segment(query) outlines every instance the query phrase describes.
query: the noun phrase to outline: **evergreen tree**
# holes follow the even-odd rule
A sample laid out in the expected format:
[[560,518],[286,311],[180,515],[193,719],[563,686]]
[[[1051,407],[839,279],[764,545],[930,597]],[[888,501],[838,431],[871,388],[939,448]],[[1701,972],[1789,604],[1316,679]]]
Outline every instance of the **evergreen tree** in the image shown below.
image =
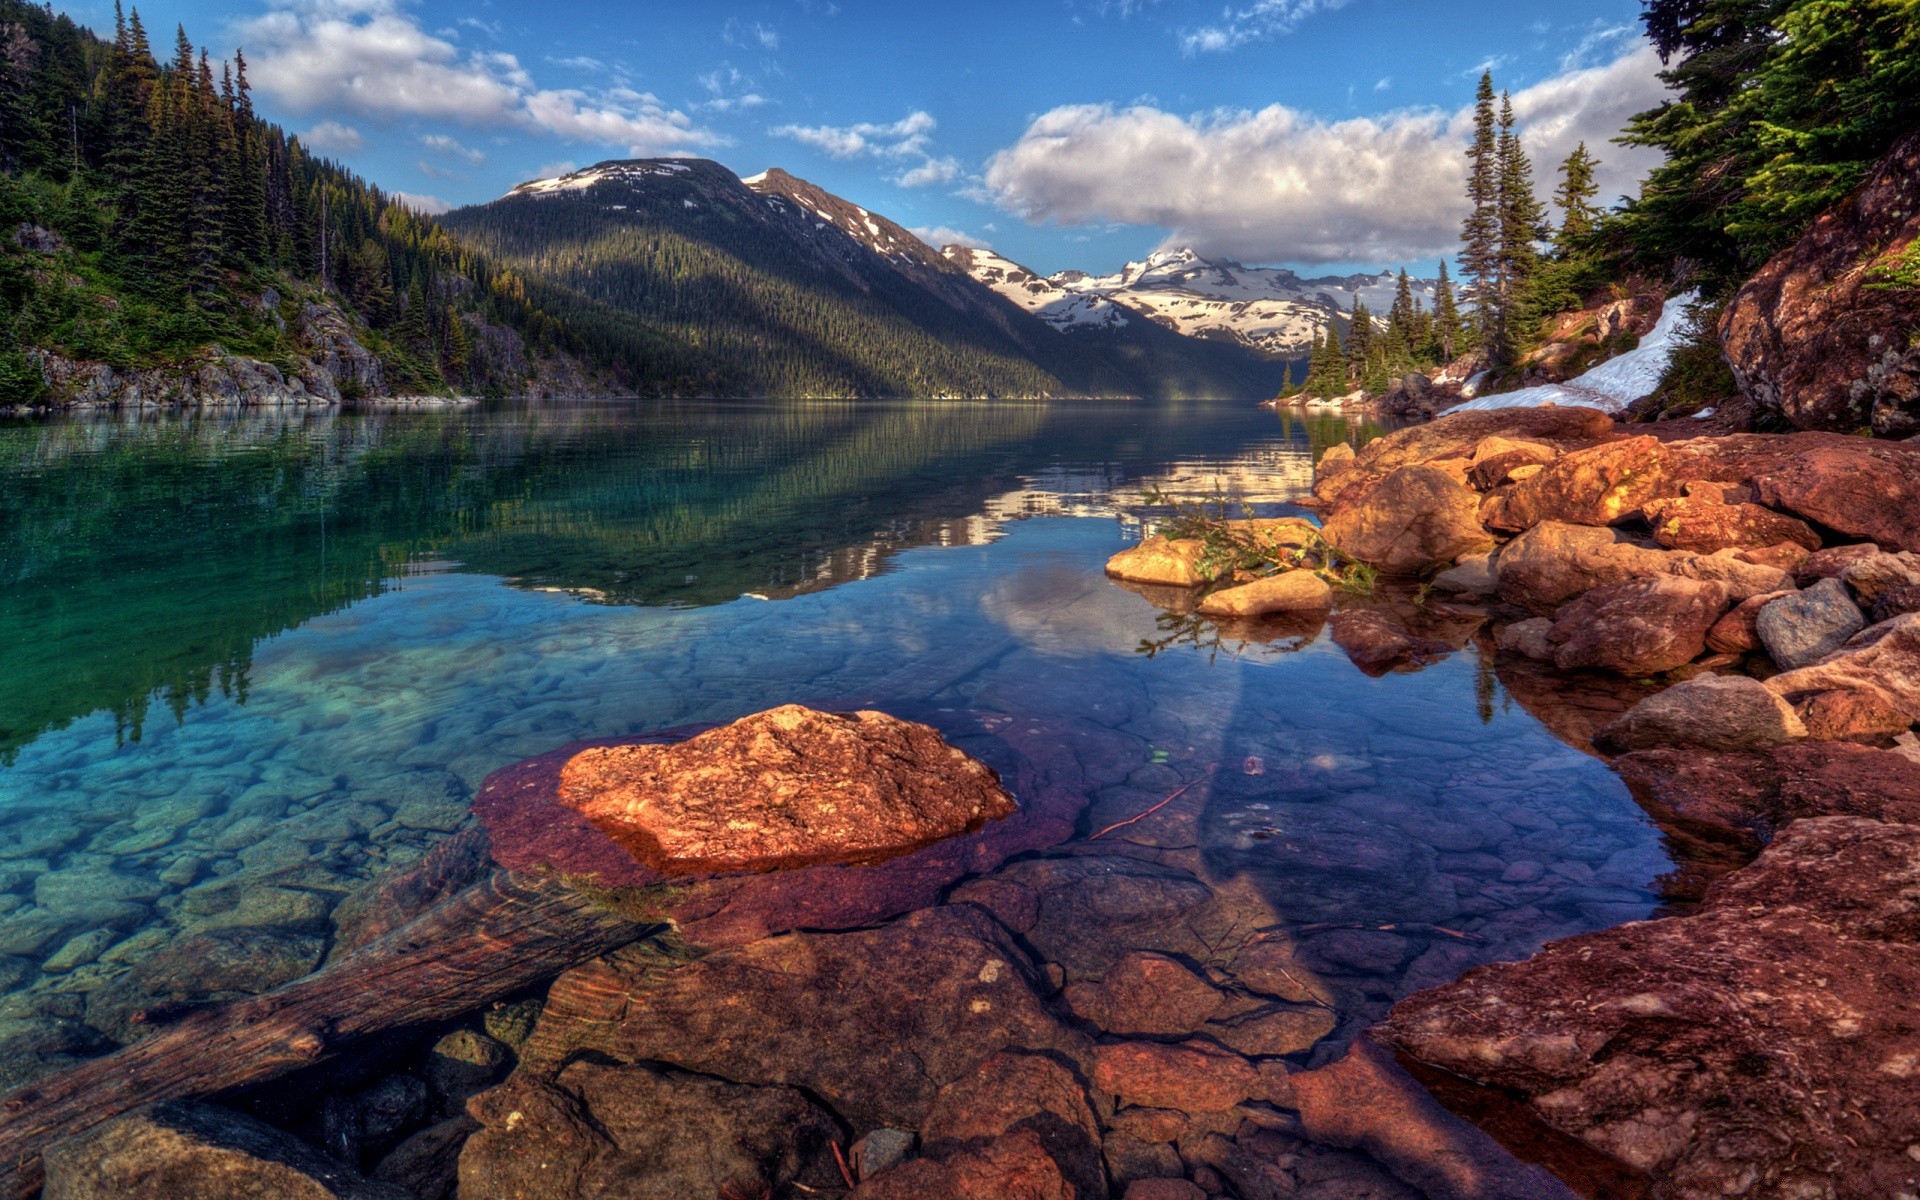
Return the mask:
[[1587,150],[1583,140],[1561,165],[1561,181],[1554,197],[1554,203],[1562,212],[1562,221],[1555,242],[1556,248],[1564,254],[1581,239],[1592,233],[1602,213],[1592,202],[1598,191],[1594,175],[1598,163]]
[[1345,358],[1345,372],[1348,379],[1358,381],[1366,374],[1374,342],[1374,324],[1372,315],[1356,291],[1349,327]]
[[1402,267],[1398,274],[1395,297],[1389,315],[1389,333],[1398,337],[1404,347],[1414,346],[1414,329],[1416,317],[1416,309],[1409,274]]
[[1469,161],[1467,192],[1470,211],[1463,225],[1460,259],[1464,295],[1472,307],[1474,340],[1482,351],[1492,354],[1497,348],[1498,327],[1495,315],[1498,304],[1501,234],[1499,146],[1496,125],[1495,97],[1490,71],[1482,74],[1476,97],[1474,136],[1467,152]]
[[1546,236],[1545,212],[1533,189],[1532,168],[1517,132],[1509,95],[1503,94],[1499,115],[1496,157],[1498,172],[1498,291],[1495,310],[1494,362],[1503,363],[1510,361],[1520,336],[1516,320],[1516,304],[1525,291],[1539,261],[1536,243]]
[[1462,344],[1462,330],[1446,263],[1443,259],[1439,264],[1432,323],[1432,342],[1442,363],[1452,362]]

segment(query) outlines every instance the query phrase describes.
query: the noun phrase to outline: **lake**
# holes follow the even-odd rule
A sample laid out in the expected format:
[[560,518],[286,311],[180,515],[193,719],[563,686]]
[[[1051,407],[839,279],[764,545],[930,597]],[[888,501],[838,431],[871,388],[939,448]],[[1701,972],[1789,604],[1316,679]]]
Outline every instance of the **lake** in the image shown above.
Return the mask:
[[[1009,721],[1098,730],[1113,756],[1088,770],[1082,837],[1200,781],[1185,822],[1133,826],[1126,845],[1185,863],[1215,886],[1247,888],[1272,926],[1312,946],[1340,1028],[1302,1056],[1321,1061],[1406,991],[1446,981],[1476,962],[1524,957],[1545,941],[1653,914],[1672,863],[1657,831],[1602,762],[1565,743],[1518,701],[1465,623],[1450,657],[1420,672],[1365,676],[1318,629],[1216,628],[1103,578],[1101,564],[1170,513],[1144,496],[1224,501],[1258,515],[1295,514],[1321,450],[1380,432],[1362,422],[1239,406],[1111,403],[646,402],[519,405],[408,413],[244,412],[0,421],[0,1085],[109,1049],[155,997],[198,1002],[246,994],[310,971],[327,955],[331,910],[365,880],[414,860],[468,821],[467,802],[489,772],[572,741],[731,719],[784,702],[862,702],[939,726],[962,745]],[[188,937],[257,930],[252,960],[224,973],[178,951]]]

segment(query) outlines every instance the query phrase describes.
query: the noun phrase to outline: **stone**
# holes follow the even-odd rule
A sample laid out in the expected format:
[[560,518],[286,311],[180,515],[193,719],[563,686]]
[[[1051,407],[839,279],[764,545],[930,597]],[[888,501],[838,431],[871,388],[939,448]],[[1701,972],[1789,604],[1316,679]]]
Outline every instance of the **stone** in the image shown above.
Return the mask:
[[110,930],[94,930],[70,939],[44,961],[40,969],[49,974],[64,974],[93,962],[121,936],[117,932]]
[[1105,1189],[1090,1195],[1073,1185],[1062,1173],[1039,1134],[1031,1129],[1022,1129],[939,1161],[919,1158],[862,1184],[852,1194],[854,1200],[1035,1200],[1099,1200]]
[[1543,1123],[1652,1178],[1671,1196],[1894,1196],[1910,1186],[1914,1165],[1905,1148],[1920,1141],[1920,1112],[1910,1078],[1920,1057],[1906,1006],[1887,1002],[1920,987],[1920,934],[1912,880],[1920,876],[1920,828],[1853,817],[1819,817],[1790,824],[1754,864],[1713,884],[1695,915],[1640,922],[1554,943],[1528,961],[1482,967],[1456,982],[1400,1001],[1381,1030],[1388,1043],[1425,1064],[1519,1096]]
[[715,951],[696,961],[677,964],[641,945],[568,970],[554,984],[533,1039],[523,1046],[514,1079],[539,1077],[583,1055],[613,1062],[654,1062],[746,1083],[801,1087],[858,1127],[919,1128],[939,1091],[1003,1048],[1054,1053],[1076,1062],[1087,1053],[1087,1038],[1063,1025],[1042,998],[1033,963],[991,916],[969,904],[921,910],[882,926],[845,933],[795,933]]
[[426,1081],[439,1099],[444,1109],[453,1110],[464,1104],[468,1098],[494,1083],[511,1065],[513,1054],[504,1044],[482,1033],[470,1030],[455,1030],[439,1039],[430,1050],[424,1070]]
[[1469,481],[1477,490],[1486,491],[1510,481],[1518,469],[1543,467],[1559,457],[1560,451],[1556,448],[1542,443],[1521,441],[1495,436],[1483,439],[1474,449],[1472,466],[1469,471]]
[[1253,992],[1297,1003],[1327,1003],[1329,994],[1319,982],[1317,971],[1303,963],[1293,947],[1280,941],[1264,940],[1249,945],[1232,960],[1231,970],[1238,983]]
[[1746,562],[1774,568],[1792,574],[1813,554],[1805,547],[1789,541],[1770,546],[1737,551],[1737,557]]
[[1137,583],[1178,587],[1197,587],[1209,582],[1214,577],[1203,565],[1206,547],[1202,540],[1195,538],[1169,539],[1155,534],[1139,544],[1112,556],[1106,564],[1106,573],[1116,578]]
[[1595,742],[1610,750],[1622,752],[1668,746],[1723,751],[1761,750],[1806,736],[1810,733],[1792,706],[1758,680],[1743,675],[1706,675],[1682,682],[1643,700],[1621,718],[1599,730]]
[[1478,496],[1433,466],[1406,466],[1390,472],[1361,498],[1338,505],[1323,527],[1322,537],[1343,554],[1394,576],[1420,575],[1454,563],[1460,556],[1491,551],[1495,542],[1480,524]]
[[531,1037],[543,1006],[541,1001],[532,998],[508,1002],[498,1002],[482,1015],[482,1026],[487,1036],[503,1044],[517,1052]]
[[1879,547],[1870,542],[1831,547],[1816,551],[1792,569],[1795,587],[1808,587],[1824,578],[1841,577],[1854,563],[1881,555]]
[[1196,1185],[1184,1179],[1157,1178],[1153,1179],[1139,1179],[1128,1184],[1122,1200],[1206,1200],[1207,1193]]
[[1497,576],[1494,570],[1492,554],[1464,555],[1455,566],[1436,575],[1431,583],[1436,590],[1477,596],[1489,596],[1498,593]]
[[316,936],[264,929],[234,928],[182,937],[147,957],[127,973],[88,994],[86,1004],[87,1022],[121,1042],[131,1041],[148,1027],[144,1014],[149,1010],[167,1010],[262,993],[313,972],[319,965],[326,949],[324,940]]
[[429,1126],[405,1139],[379,1162],[371,1172],[373,1179],[402,1189],[416,1200],[455,1200],[458,1184],[458,1157],[467,1139],[481,1127],[470,1117],[462,1113]]
[[1455,649],[1450,643],[1411,634],[1381,612],[1365,609],[1350,609],[1335,613],[1331,622],[1332,639],[1362,672],[1377,677],[1395,670],[1418,670],[1448,656]]
[[1561,669],[1598,668],[1638,677],[1673,670],[1704,654],[1706,633],[1727,609],[1726,589],[1722,585],[1659,575],[1597,587],[1560,608],[1547,638],[1555,645],[1554,662]]
[[1683,468],[1673,451],[1655,437],[1642,435],[1570,452],[1538,473],[1516,484],[1500,509],[1500,528],[1519,533],[1545,521],[1591,526],[1608,526],[1640,516],[1649,501],[1678,495]]
[[1551,618],[1535,617],[1501,626],[1495,635],[1496,645],[1503,652],[1519,654],[1537,661],[1552,662],[1556,648],[1549,636],[1554,624]]
[[1731,299],[1720,324],[1721,341],[1737,382],[1762,413],[1779,415],[1799,428],[1851,433],[1867,427],[1880,437],[1906,438],[1920,431],[1920,350],[1902,335],[1920,326],[1920,295],[1910,288],[1875,286],[1885,269],[1908,252],[1920,233],[1920,136],[1911,133],[1899,141],[1851,194],[1821,214],[1794,243],[1770,259]]
[[1268,1007],[1226,1023],[1211,1024],[1202,1032],[1236,1052],[1251,1058],[1275,1057],[1305,1053],[1333,1032],[1339,1021],[1331,1008],[1315,1005],[1281,1005]]
[[1881,693],[1864,689],[1839,689],[1812,693],[1800,699],[1794,706],[1811,738],[1834,741],[1858,741],[1868,744],[1879,744],[1912,727],[1914,720],[1898,709]]
[[522,1075],[471,1100],[468,1110],[482,1127],[469,1138],[459,1157],[459,1189],[461,1196],[556,1200],[615,1195],[631,1200],[685,1200],[692,1197],[771,1195],[798,1181],[818,1186],[839,1182],[830,1147],[840,1136],[834,1120],[799,1089],[779,1086],[750,1086],[663,1068],[582,1060],[567,1065],[549,1082]]
[[1315,573],[1305,570],[1293,570],[1210,593],[1201,600],[1195,611],[1207,616],[1250,617],[1289,612],[1324,612],[1332,607],[1331,587]]
[[1810,551],[1820,549],[1820,537],[1804,522],[1752,503],[1727,504],[1717,500],[1705,501],[1689,497],[1671,497],[1651,500],[1643,508],[1655,541],[1664,547],[1710,554],[1723,549],[1753,550],[1785,543],[1796,544]]
[[1897,617],[1920,611],[1920,585],[1895,587],[1881,593],[1873,603],[1870,619],[1875,624],[1892,620]]
[[1550,615],[1563,603],[1593,588],[1666,572],[1669,560],[1665,552],[1630,544],[1614,530],[1549,521],[1533,526],[1505,546],[1497,558],[1496,572],[1501,598],[1539,616]]
[[1025,934],[1037,920],[1039,899],[1032,888],[1018,882],[990,877],[968,881],[955,888],[949,895],[950,903],[971,903],[984,908],[1012,933]]
[[1719,619],[1707,632],[1706,644],[1709,649],[1721,653],[1745,654],[1761,647],[1756,623],[1760,612],[1767,604],[1792,593],[1783,591],[1760,594],[1741,601]]
[[1802,741],[1755,753],[1728,754],[1670,749],[1642,751],[1619,756],[1613,764],[1639,804],[1692,852],[1706,858],[1750,858],[1791,822],[1805,818],[1836,815],[1860,816],[1892,822],[1920,822],[1920,764],[1892,752],[1846,742]]
[[871,1131],[853,1142],[848,1152],[848,1159],[857,1181],[864,1181],[903,1163],[913,1156],[918,1137],[912,1131],[882,1127]]
[[1099,1129],[1083,1083],[1068,1069],[1045,1056],[1004,1052],[989,1057],[973,1071],[942,1089],[920,1130],[924,1155],[943,1160],[965,1152],[979,1152],[990,1143],[1028,1131],[1037,1137],[1058,1172],[1080,1197],[1101,1197],[1107,1192]]
[[1802,591],[1783,597],[1764,607],[1756,617],[1755,633],[1777,665],[1788,671],[1812,664],[1837,650],[1865,626],[1865,619],[1849,595],[1846,586],[1838,579],[1824,579]]
[[138,1109],[47,1148],[43,1156],[46,1173],[44,1200],[248,1200],[410,1200],[409,1194],[387,1184],[374,1182],[285,1133],[239,1113],[201,1103],[171,1102]]
[[1920,554],[1902,552],[1897,554],[1879,553],[1851,562],[1840,575],[1861,605],[1870,607],[1886,592],[1899,588],[1920,585]]
[[1485,439],[1496,436],[1545,444],[1564,449],[1608,440],[1614,433],[1612,418],[1599,410],[1573,407],[1539,407],[1451,413],[1433,421],[1411,425],[1371,441],[1358,452],[1356,466],[1383,476],[1397,467],[1456,457],[1469,457]]
[[336,1158],[357,1165],[376,1158],[395,1147],[407,1131],[428,1117],[432,1110],[430,1090],[425,1082],[410,1074],[395,1071],[354,1092],[332,1092],[326,1096],[321,1106],[320,1124],[323,1148]]
[[1225,1111],[1265,1093],[1258,1074],[1244,1058],[1206,1042],[1193,1042],[1177,1045],[1137,1041],[1103,1045],[1094,1050],[1093,1084],[1130,1104],[1195,1113]]
[[1879,454],[1850,446],[1828,445],[1815,447],[1754,480],[1760,502],[1794,514],[1846,536],[1869,540],[1890,551],[1920,551],[1920,446],[1894,457],[1892,449]]
[[665,874],[782,868],[818,863],[868,860],[896,855],[971,829],[1017,810],[992,769],[949,745],[932,728],[876,712],[829,713],[787,704],[674,744],[592,747],[573,755],[561,772],[560,799],[604,830],[642,863]]
[[1778,568],[1749,562],[1739,557],[1736,551],[1721,551],[1710,555],[1702,555],[1689,552],[1668,552],[1665,568],[1667,572],[1680,578],[1719,583],[1725,586],[1729,602],[1738,603],[1754,596],[1792,590],[1791,575]]
[[1220,1010],[1224,999],[1220,991],[1184,964],[1169,956],[1138,950],[1123,957],[1108,970],[1098,983],[1076,983],[1067,989],[1067,1000],[1075,1015],[1110,1033],[1125,1036],[1175,1036],[1192,1034]]
[[1840,650],[1815,664],[1787,671],[1766,681],[1769,687],[1785,697],[1810,692],[1850,689],[1869,690],[1883,695],[1892,707],[1920,723],[1920,613],[1905,615],[1870,627],[1848,641]]

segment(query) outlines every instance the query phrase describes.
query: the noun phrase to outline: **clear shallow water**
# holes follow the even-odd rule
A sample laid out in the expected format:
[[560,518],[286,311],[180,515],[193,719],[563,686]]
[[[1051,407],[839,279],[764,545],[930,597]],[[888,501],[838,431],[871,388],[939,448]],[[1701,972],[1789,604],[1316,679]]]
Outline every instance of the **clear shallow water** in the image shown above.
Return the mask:
[[[733,718],[784,701],[866,699],[966,735],[982,715],[1067,721],[1114,736],[1088,821],[1119,820],[1210,771],[1199,813],[1184,831],[1131,830],[1135,851],[1184,855],[1220,889],[1240,888],[1304,938],[1342,930],[1321,956],[1350,1025],[1476,961],[1527,954],[1543,940],[1649,914],[1668,861],[1657,833],[1602,764],[1564,745],[1508,697],[1472,647],[1424,672],[1367,679],[1320,633],[1260,643],[1202,628],[1189,640],[1143,596],[1104,581],[1099,566],[1156,517],[1141,494],[1229,495],[1271,514],[1305,491],[1318,450],[1374,431],[1237,407],[745,403],[547,406],[420,414],[219,416],[0,424],[0,1041],[0,1082],[105,1048],[135,1004],[166,993],[217,999],[299,974],[325,955],[331,907],[369,875],[414,859],[462,821],[469,795],[489,771],[576,739]],[[270,970],[184,980],[183,938],[268,930]]]

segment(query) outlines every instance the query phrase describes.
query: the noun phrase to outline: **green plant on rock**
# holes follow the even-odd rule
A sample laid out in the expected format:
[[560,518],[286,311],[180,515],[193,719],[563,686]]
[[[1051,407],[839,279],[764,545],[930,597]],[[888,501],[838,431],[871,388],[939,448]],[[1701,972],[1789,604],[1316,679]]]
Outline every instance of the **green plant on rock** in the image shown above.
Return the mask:
[[1293,570],[1310,570],[1343,594],[1356,597],[1370,596],[1378,583],[1375,569],[1342,553],[1316,530],[1295,525],[1261,525],[1243,504],[1241,518],[1232,518],[1229,499],[1217,492],[1212,502],[1182,501],[1156,488],[1150,488],[1143,496],[1148,505],[1173,508],[1173,515],[1160,524],[1160,532],[1170,539],[1199,540],[1204,547],[1198,565],[1201,573],[1223,587]]

